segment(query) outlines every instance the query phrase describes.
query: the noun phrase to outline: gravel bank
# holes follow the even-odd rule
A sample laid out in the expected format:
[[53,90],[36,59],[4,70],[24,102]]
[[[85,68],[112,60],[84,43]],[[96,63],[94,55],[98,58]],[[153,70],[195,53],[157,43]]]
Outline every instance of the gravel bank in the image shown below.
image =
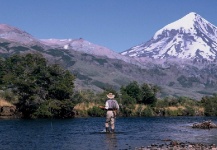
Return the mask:
[[214,144],[206,144],[198,143],[182,142],[174,141],[170,141],[170,142],[163,144],[153,144],[149,146],[145,147],[134,148],[136,149],[134,150],[217,150],[217,146]]

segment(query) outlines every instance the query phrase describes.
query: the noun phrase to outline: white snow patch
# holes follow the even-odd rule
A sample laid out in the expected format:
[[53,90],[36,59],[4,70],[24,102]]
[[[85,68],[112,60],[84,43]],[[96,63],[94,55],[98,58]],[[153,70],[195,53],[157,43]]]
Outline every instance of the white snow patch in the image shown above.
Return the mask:
[[64,49],[68,49],[69,47],[69,45],[64,45]]

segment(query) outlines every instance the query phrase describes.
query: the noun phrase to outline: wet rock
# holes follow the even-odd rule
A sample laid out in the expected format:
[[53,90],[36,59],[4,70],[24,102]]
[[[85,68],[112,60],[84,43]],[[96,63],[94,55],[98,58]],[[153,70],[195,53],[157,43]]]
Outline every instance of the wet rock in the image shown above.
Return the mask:
[[0,99],[0,118],[10,118],[14,116],[15,116],[16,112],[16,106],[15,106],[12,104],[4,100]]
[[4,106],[0,107],[0,116],[13,116],[14,115],[16,111],[16,107],[14,106]]
[[193,128],[199,128],[204,129],[217,128],[217,125],[211,121],[205,121],[201,123],[194,123],[192,127]]

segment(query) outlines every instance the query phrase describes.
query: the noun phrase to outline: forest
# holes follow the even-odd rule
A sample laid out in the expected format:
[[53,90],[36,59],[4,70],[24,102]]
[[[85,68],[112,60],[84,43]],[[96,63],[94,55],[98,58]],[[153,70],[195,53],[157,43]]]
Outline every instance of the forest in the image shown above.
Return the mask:
[[23,55],[16,55],[6,58],[0,58],[0,98],[4,99],[16,106],[18,113],[21,113],[21,118],[62,118],[85,117],[101,117],[105,115],[105,111],[99,108],[100,105],[104,105],[106,98],[106,94],[111,92],[115,94],[115,98],[118,102],[120,106],[120,109],[118,113],[119,116],[128,117],[137,116],[141,117],[144,116],[148,117],[153,116],[217,116],[217,94],[210,95],[202,97],[201,100],[196,100],[186,97],[168,97],[160,98],[156,95],[162,90],[159,86],[146,83],[142,83],[140,84],[135,81],[123,86],[118,90],[116,90],[111,87],[104,87],[103,92],[95,92],[90,90],[76,91],[75,84],[76,76],[57,64],[50,64],[41,54],[27,54]]

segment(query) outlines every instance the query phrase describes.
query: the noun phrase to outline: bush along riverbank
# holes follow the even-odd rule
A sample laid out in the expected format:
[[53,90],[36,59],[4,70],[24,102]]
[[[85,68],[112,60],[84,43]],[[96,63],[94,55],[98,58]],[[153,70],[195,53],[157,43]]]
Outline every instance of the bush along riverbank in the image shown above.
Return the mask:
[[[133,104],[124,106],[120,104],[120,111],[118,112],[118,116],[121,117],[142,117],[163,116],[205,116],[204,107],[195,104],[190,106],[187,102],[185,105],[178,104],[174,105],[162,106],[161,107],[157,104],[154,106],[147,105],[141,104]],[[105,111],[99,108],[100,105],[104,105],[104,103],[83,102],[79,103],[65,111],[69,111],[67,112],[71,114],[70,118],[79,117],[104,117],[105,115]],[[17,118],[22,117],[21,112],[17,109],[15,105],[4,100],[0,100],[2,101],[2,105],[0,105],[0,117],[9,118]],[[60,111],[64,111],[64,109],[57,109]],[[41,108],[41,109],[45,109],[46,107],[45,108]],[[49,114],[49,109],[48,112]]]
[[[196,100],[191,98],[185,97],[173,97],[157,98],[156,95],[158,88],[154,86],[151,86],[147,84],[144,84],[140,86],[135,82],[133,82],[126,86],[121,88],[120,93],[117,93],[113,90],[109,89],[109,92],[115,93],[115,98],[120,105],[120,110],[118,114],[119,116],[128,117],[140,117],[163,116],[217,116],[217,109],[215,109],[217,106],[217,94],[213,94],[212,96],[205,96],[200,100]],[[97,95],[93,96],[95,94],[88,94],[84,92],[82,97],[91,97],[91,99],[87,99],[75,105],[74,109],[77,117],[82,116],[86,116],[101,117],[106,113],[97,106],[104,105],[107,91],[105,91]]]
[[[120,109],[118,113],[118,116],[125,117],[145,117],[164,116],[204,116],[204,108],[201,106],[194,106],[190,107],[180,106],[171,106],[159,107],[157,106],[153,107],[148,105],[140,104],[133,104],[135,105],[125,106],[121,105]],[[105,115],[105,111],[100,109],[99,106],[99,104],[93,103],[79,103],[74,107],[75,117],[102,117]]]

